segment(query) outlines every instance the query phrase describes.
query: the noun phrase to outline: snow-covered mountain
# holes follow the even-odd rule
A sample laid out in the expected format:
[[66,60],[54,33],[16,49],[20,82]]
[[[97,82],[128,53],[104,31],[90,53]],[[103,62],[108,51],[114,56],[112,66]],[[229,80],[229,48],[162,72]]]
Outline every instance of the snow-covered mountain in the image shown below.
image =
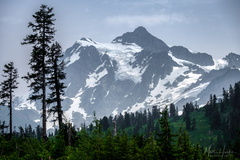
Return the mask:
[[[210,94],[221,95],[223,87],[228,89],[229,85],[234,83],[240,80],[240,55],[232,53],[228,54],[225,58],[218,60],[214,60],[211,55],[204,53],[194,53],[182,46],[177,46],[169,47],[166,43],[150,34],[144,27],[138,27],[132,32],[128,32],[116,38],[110,43],[102,43],[96,42],[88,38],[82,38],[65,51],[64,56],[66,67],[67,79],[64,81],[67,86],[64,97],[63,106],[64,113],[68,121],[72,122],[78,126],[84,122],[91,122],[93,113],[95,110],[98,117],[113,115],[127,111],[132,112],[155,105],[160,106],[164,106],[170,103],[174,103],[181,109],[186,102],[196,101],[200,104],[205,104],[208,100]],[[15,118],[14,124],[20,124],[20,118],[22,121],[21,125],[40,122],[40,111],[41,105],[37,103],[31,103],[26,101],[26,97],[19,97],[15,99],[15,111],[19,117]],[[29,118],[27,122],[23,117],[25,112],[29,112]],[[48,128],[51,128],[52,124],[48,124]]]

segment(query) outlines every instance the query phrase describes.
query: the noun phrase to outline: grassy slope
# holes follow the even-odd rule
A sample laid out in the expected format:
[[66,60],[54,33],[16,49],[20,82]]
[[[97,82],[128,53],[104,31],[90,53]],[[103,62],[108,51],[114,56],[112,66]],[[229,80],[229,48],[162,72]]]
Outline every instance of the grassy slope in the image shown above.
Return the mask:
[[[199,144],[203,147],[208,147],[215,143],[217,139],[217,132],[215,131],[211,131],[209,123],[209,119],[206,117],[205,116],[205,107],[201,108],[197,111],[191,113],[190,116],[192,120],[193,116],[196,120],[196,129],[194,130],[190,130],[188,131],[190,138],[191,143],[194,144]],[[173,133],[178,133],[181,126],[183,131],[186,130],[185,122],[183,121],[183,117],[181,116],[179,116],[177,120],[175,120],[172,118],[170,118],[170,124]],[[143,125],[142,128],[139,133],[144,135],[144,131],[146,127],[146,125]],[[133,129],[133,127],[130,127],[125,130]],[[156,119],[155,121],[154,124],[158,123]]]
[[[190,130],[188,131],[192,144],[197,144],[197,143],[204,147],[208,147],[215,142],[216,142],[217,138],[217,132],[215,131],[211,131],[209,123],[209,119],[206,117],[205,116],[205,108],[202,108],[197,111],[190,114],[191,119],[194,118],[196,119],[196,129],[194,130]],[[173,119],[170,119],[170,123],[173,128],[173,130],[176,134],[181,126],[184,131],[186,129],[185,124],[185,122],[183,122],[183,117],[181,116],[177,119],[179,120],[174,121]]]
[[[190,136],[190,140],[192,144],[199,144],[203,147],[210,147],[210,146],[215,144],[217,139],[218,131],[213,131],[210,129],[209,120],[206,116],[205,118],[205,107],[203,107],[198,110],[199,111],[191,112],[190,115],[191,119],[195,118],[196,120],[196,129],[194,130],[188,130],[189,136]],[[178,118],[174,120],[175,119],[171,118],[169,119],[171,128],[172,128],[172,132],[176,134],[180,132],[179,131],[180,127],[182,127],[182,131],[186,130],[185,122],[183,120],[183,116],[179,116]],[[143,125],[139,131],[139,134],[144,136],[147,125]],[[128,131],[131,131],[135,128],[132,126],[125,129],[124,128],[125,131],[128,135],[132,135],[133,133]],[[221,113],[221,120],[229,114],[230,110],[229,110],[224,113]],[[155,120],[154,125],[155,126],[158,121],[159,120]],[[218,107],[220,107],[220,104],[218,104]]]

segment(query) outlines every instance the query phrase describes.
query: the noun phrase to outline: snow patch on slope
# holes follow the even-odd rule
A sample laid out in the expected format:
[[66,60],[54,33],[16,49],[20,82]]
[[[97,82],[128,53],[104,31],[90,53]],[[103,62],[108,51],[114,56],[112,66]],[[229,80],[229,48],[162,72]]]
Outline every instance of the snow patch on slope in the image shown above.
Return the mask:
[[141,102],[143,103],[137,103],[133,105],[129,111],[130,112],[135,112],[141,109],[141,108],[145,108],[146,107],[145,102]]
[[118,106],[117,109],[116,107],[112,113],[113,117],[115,117],[118,113]]
[[193,63],[185,60],[179,59],[172,55],[171,51],[169,51],[168,55],[176,62],[180,65],[183,66],[185,64],[189,64],[198,66],[198,67],[203,69],[206,72],[210,72],[212,70],[218,70],[224,68],[228,65],[228,62],[227,61],[223,59],[219,59],[215,60],[213,58],[214,64],[215,65],[209,66],[203,66],[196,64]]
[[85,87],[89,88],[97,86],[100,79],[105,76],[108,72],[105,67],[104,70],[101,72],[97,74],[95,71],[91,74],[90,74],[86,80],[86,86]]
[[98,53],[106,54],[111,58],[109,59],[115,60],[117,63],[118,70],[117,70],[115,75],[116,80],[124,80],[129,79],[137,83],[141,82],[141,77],[143,72],[144,72],[143,68],[137,67],[133,68],[130,64],[131,61],[134,60],[134,54],[141,51],[142,49],[141,47],[133,43],[133,44],[124,45],[119,43],[101,43],[95,42],[90,39],[86,39],[86,38],[83,40],[79,40],[75,43],[79,43],[79,44],[84,47],[87,46],[93,46],[100,52]]
[[[168,75],[163,79],[159,79],[159,80],[155,87],[153,82],[149,85],[149,95],[143,102],[139,102],[135,104],[131,107],[130,112],[134,112],[138,110],[147,106],[151,106],[158,105],[164,107],[165,105],[169,105],[171,103],[175,103],[180,100],[184,97],[185,98],[193,96],[197,96],[198,93],[208,85],[208,83],[201,84],[198,86],[189,91],[184,93],[184,90],[190,86],[191,84],[196,83],[199,78],[202,74],[196,74],[188,71],[191,69],[189,67],[184,65],[185,64],[192,64],[191,62],[175,58],[169,51],[169,54],[174,61],[180,65],[180,67],[173,67],[173,70],[170,75]],[[178,82],[174,85],[173,85],[179,76],[184,76],[184,78],[182,81]],[[154,76],[153,74],[152,79],[153,80],[155,75]]]
[[33,100],[32,102],[29,100],[28,100],[30,93],[27,93],[29,94],[25,94],[24,96],[19,97],[19,104],[15,107],[13,108],[16,110],[24,110],[28,109],[30,110],[34,110],[38,112],[40,115],[40,111],[38,111],[36,107],[36,104]]
[[212,70],[217,70],[225,68],[227,65],[228,67],[228,62],[226,60],[222,59],[216,59],[218,60],[214,60],[214,65],[212,66],[202,66],[202,67],[206,72],[210,72]]
[[64,60],[68,63],[66,63],[66,67],[67,67],[72,64],[76,61],[80,59],[80,53],[82,52],[78,51],[78,47],[76,50],[76,52],[73,52],[73,53],[70,58],[69,56],[68,58]]
[[67,119],[71,121],[72,121],[73,117],[73,113],[76,112],[78,112],[83,115],[83,117],[86,121],[87,115],[87,114],[84,109],[79,107],[81,103],[81,96],[83,92],[82,87],[78,92],[76,96],[73,98],[70,99],[74,102],[70,105],[70,108],[66,111],[64,113]]
[[205,82],[207,83],[202,83],[198,86],[190,90],[185,93],[182,94],[182,97],[184,98],[191,97],[189,96],[193,97],[197,97],[198,94],[209,85],[210,82]]

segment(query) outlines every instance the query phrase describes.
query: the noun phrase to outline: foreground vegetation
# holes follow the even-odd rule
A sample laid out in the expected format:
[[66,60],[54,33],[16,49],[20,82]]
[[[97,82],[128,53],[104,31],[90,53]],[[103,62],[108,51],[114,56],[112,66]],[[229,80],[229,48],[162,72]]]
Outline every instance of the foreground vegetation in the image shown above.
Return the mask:
[[[149,112],[146,124],[141,126],[135,135],[132,131],[135,128],[131,126],[126,127],[126,118],[123,118],[122,124],[124,124],[126,128],[120,129],[112,127],[104,128],[103,118],[99,120],[95,118],[92,124],[87,127],[82,127],[81,131],[77,132],[70,124],[64,124],[59,132],[56,132],[57,135],[49,137],[47,141],[41,138],[41,127],[34,130],[29,126],[24,129],[21,126],[19,132],[14,131],[12,139],[8,134],[0,135],[0,159],[85,159],[112,159],[116,160],[129,159],[168,159],[166,160],[175,159],[237,159],[239,151],[239,137],[234,138],[232,141],[226,141],[222,130],[217,130],[210,128],[212,123],[205,115],[208,106],[191,111],[189,115],[191,119],[195,118],[197,123],[188,128],[186,118],[186,112],[187,108],[193,106],[188,104],[184,108],[183,116],[174,116],[168,113],[167,107],[159,114],[160,118],[154,120],[155,126],[159,126],[159,131],[155,131],[158,127],[148,134],[147,129],[150,123],[149,121],[150,115],[154,115],[155,112]],[[229,108],[224,114],[221,114],[220,118],[223,119],[232,113]],[[119,121],[119,117],[115,117],[113,121]],[[221,106],[220,102],[217,106]],[[133,124],[131,120],[129,124]],[[227,146],[226,142],[230,142]]]
[[113,135],[112,131],[102,132],[101,126],[98,119],[94,119],[94,128],[91,133],[87,130],[83,130],[78,133],[77,134],[70,125],[64,125],[63,130],[56,136],[46,142],[39,140],[36,138],[32,138],[22,132],[16,137],[10,139],[6,136],[1,136],[0,139],[1,143],[0,150],[0,159],[73,159],[112,159],[116,160],[129,159],[208,159],[206,151],[198,145],[191,145],[188,134],[187,132],[180,129],[178,134],[173,134],[168,119],[168,113],[166,108],[161,114],[162,115],[158,122],[161,126],[161,130],[158,134],[157,131],[147,138],[141,135],[131,136],[130,137],[123,131]]

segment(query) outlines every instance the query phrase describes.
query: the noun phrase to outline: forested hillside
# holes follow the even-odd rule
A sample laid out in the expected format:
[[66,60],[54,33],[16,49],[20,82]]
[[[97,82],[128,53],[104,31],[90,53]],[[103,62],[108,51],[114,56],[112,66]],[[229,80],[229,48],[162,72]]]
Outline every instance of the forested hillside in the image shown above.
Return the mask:
[[124,130],[113,134],[111,130],[103,132],[101,125],[97,119],[94,120],[94,125],[93,130],[83,129],[77,133],[75,131],[70,125],[65,125],[58,135],[57,135],[46,142],[37,140],[34,136],[34,134],[24,133],[23,129],[22,131],[11,139],[7,136],[1,136],[1,146],[0,148],[1,152],[0,159],[16,159],[16,157],[26,159],[46,159],[50,158],[57,159],[208,159],[206,152],[198,144],[194,145],[190,144],[188,133],[185,131],[180,130],[178,134],[173,134],[168,119],[168,112],[166,107],[161,113],[161,118],[157,121],[161,127],[160,132],[154,132],[148,138],[141,135],[128,136]]
[[64,124],[61,130],[56,130],[54,137],[51,133],[46,142],[42,140],[41,135],[42,129],[38,127],[32,130],[31,126],[26,126],[25,129],[19,126],[19,133],[14,130],[12,139],[8,134],[3,134],[5,124],[1,124],[2,133],[0,138],[1,142],[0,149],[0,159],[16,159],[16,157],[27,159],[46,159],[50,157],[53,159],[143,159],[210,159],[220,157],[230,159],[239,158],[239,144],[240,140],[239,131],[239,105],[240,81],[234,87],[230,86],[229,91],[223,90],[223,98],[217,100],[215,95],[210,95],[210,100],[205,106],[201,108],[188,102],[184,107],[183,114],[179,116],[176,108],[173,103],[169,107],[169,113],[167,107],[160,111],[158,107],[154,106],[151,111],[146,109],[142,112],[120,114],[114,117],[104,117],[99,120],[96,117],[89,126],[82,125],[82,128],[77,130],[70,124]]

